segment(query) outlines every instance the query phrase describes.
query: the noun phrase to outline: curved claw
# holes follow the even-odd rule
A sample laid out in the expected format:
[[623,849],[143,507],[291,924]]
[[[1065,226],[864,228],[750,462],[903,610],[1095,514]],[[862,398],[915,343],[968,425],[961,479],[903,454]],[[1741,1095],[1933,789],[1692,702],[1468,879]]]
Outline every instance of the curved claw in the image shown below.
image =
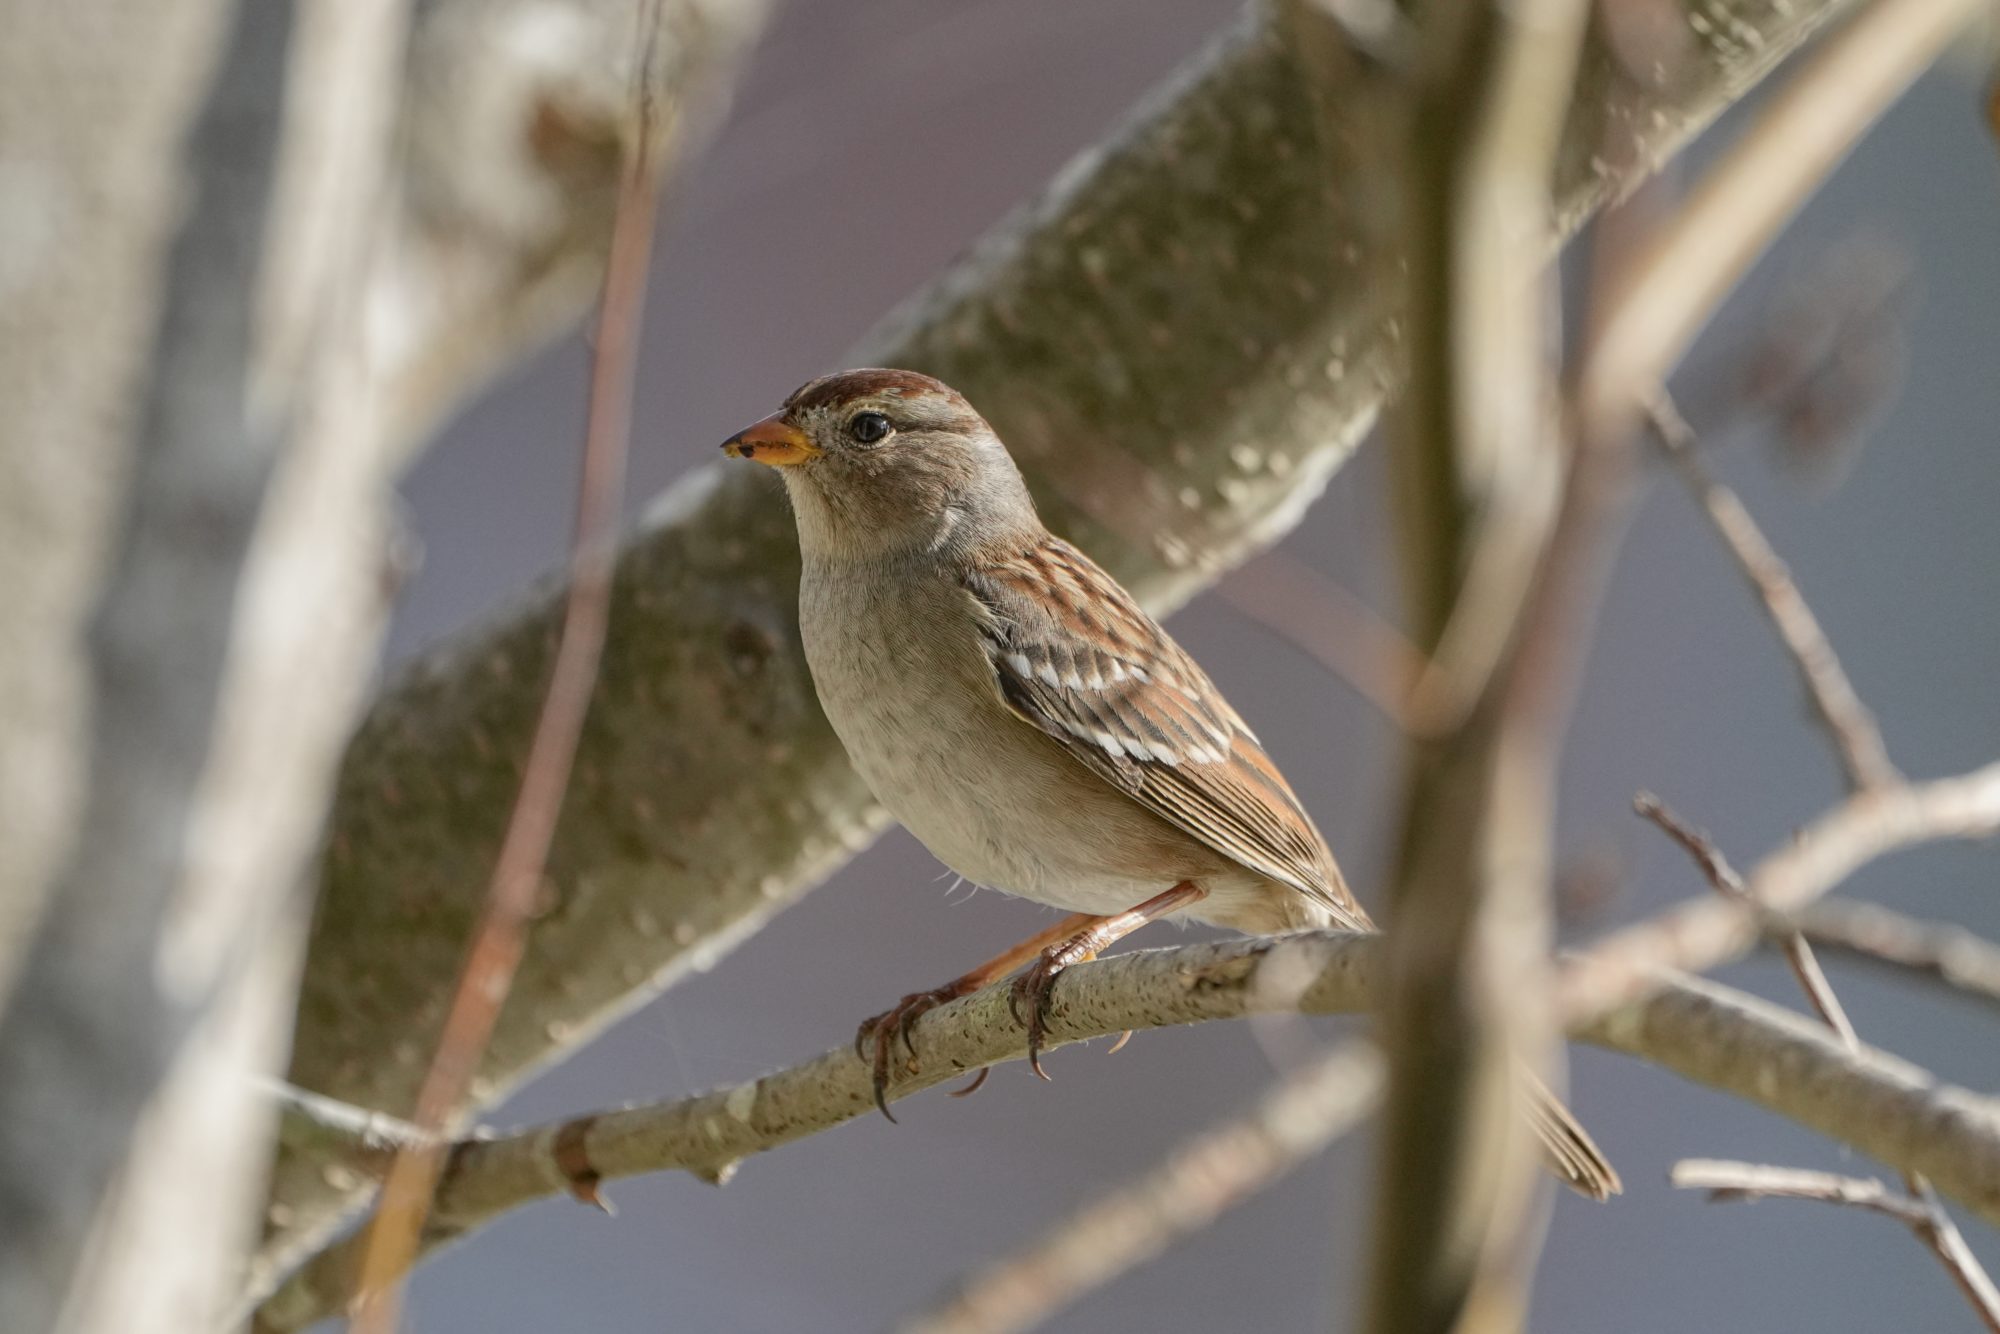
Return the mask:
[[[893,1008],[863,1022],[858,1028],[854,1045],[857,1059],[870,1063],[875,1104],[885,1118],[896,1124],[896,1118],[889,1112],[886,1095],[893,1049],[899,1038],[908,1056],[908,1068],[916,1070],[916,1056],[911,1031],[916,1020],[932,1009],[965,993],[962,983],[953,983],[933,990],[905,995]],[[871,1040],[873,1044],[872,1058],[866,1049]]]
[[948,1096],[956,1098],[963,1098],[971,1095],[979,1090],[986,1081],[990,1073],[990,1067],[981,1067],[969,1083],[960,1088],[948,1091]]
[[[1040,1054],[1048,1033],[1046,1020],[1055,980],[1066,967],[1064,963],[1045,954],[1019,976],[1010,989],[1010,1010],[1018,1023],[1022,1023],[1027,1031],[1027,1054],[1030,1067],[1035,1075],[1045,1081],[1053,1082],[1040,1062]],[[1021,1003],[1024,999],[1029,1004],[1026,1020],[1022,1018]]]
[[878,1031],[874,1058],[872,1064],[872,1091],[875,1104],[883,1117],[893,1124],[899,1124],[889,1109],[886,1097],[886,1090],[888,1083],[888,1057],[891,1041],[887,1034]]

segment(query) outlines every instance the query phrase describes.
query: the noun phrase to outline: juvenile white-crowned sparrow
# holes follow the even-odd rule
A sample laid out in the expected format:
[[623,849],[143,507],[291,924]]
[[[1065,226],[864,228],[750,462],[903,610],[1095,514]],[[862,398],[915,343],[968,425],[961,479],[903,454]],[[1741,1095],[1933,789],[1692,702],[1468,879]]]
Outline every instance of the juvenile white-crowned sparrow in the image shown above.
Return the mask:
[[[1013,991],[1037,1074],[1050,988],[1060,972],[1151,921],[1177,915],[1250,933],[1323,926],[1375,929],[1345,883],[1328,846],[1255,736],[1196,664],[1107,572],[1043,527],[1018,470],[993,430],[958,392],[927,376],[896,369],[857,369],[817,379],[794,392],[780,410],[727,440],[725,452],[775,467],[789,492],[802,545],[801,626],[806,654],[822,706],[859,772],[885,806],[944,863],[971,882],[1069,910],[1072,917],[945,986],[915,994],[861,1027],[856,1050],[872,1040],[876,1098],[882,1109],[892,1047],[919,1014],[1031,962]],[[1537,1083],[1531,1111],[1554,1170],[1578,1191],[1602,1198],[1619,1189],[1616,1173],[1562,1106]]]

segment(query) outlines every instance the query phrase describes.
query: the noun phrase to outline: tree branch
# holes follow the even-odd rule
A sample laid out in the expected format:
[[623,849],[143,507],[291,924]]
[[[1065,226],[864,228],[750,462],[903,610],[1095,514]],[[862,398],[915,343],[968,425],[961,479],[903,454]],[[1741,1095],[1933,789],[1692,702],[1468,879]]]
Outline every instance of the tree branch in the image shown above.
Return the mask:
[[1413,702],[1419,733],[1409,742],[1389,898],[1388,962],[1381,1027],[1387,1070],[1380,1158],[1375,1184],[1366,1326],[1379,1334],[1506,1334],[1523,1326],[1540,1245],[1534,1154],[1519,1065],[1538,1071],[1553,1061],[1548,962],[1555,764],[1563,711],[1543,708],[1541,675],[1560,656],[1534,637],[1554,623],[1543,605],[1560,591],[1548,561],[1563,490],[1563,434],[1553,414],[1548,263],[1552,168],[1588,11],[1577,0],[1475,1],[1418,6],[1417,40],[1387,172],[1404,182],[1397,229],[1407,240],[1409,391],[1389,421],[1393,499],[1409,627],[1429,665]]
[[[1888,791],[1858,793],[1842,802],[1742,876],[1747,891],[1763,908],[1783,914],[1797,912],[1869,861],[1893,851],[1936,840],[1985,838],[2000,832],[2000,762],[1966,775],[1901,786]],[[1559,1006],[1568,1015],[1600,1013],[1644,994],[1651,969],[1662,965],[1698,973],[1742,954],[1761,933],[1756,914],[1738,904],[1712,899],[1690,900],[1655,917],[1608,934],[1564,971],[1558,982]]]
[[[1716,892],[1754,912],[1761,912],[1764,906],[1754,897],[1739,874],[1704,832],[1694,829],[1650,793],[1642,793],[1634,800],[1635,811],[1661,828],[1694,859]],[[1823,1022],[1846,1043],[1858,1043],[1857,1032],[1830,985],[1811,948],[1795,927],[1772,923],[1767,933],[1775,938],[1804,994]]]
[[[32,279],[5,304],[33,335],[0,339],[0,387],[27,412],[8,421],[8,488],[36,518],[4,552],[5,588],[30,594],[1,655],[8,701],[6,798],[0,805],[0,974],[26,957],[5,1021],[4,1158],[25,1164],[33,1185],[7,1181],[0,1306],[9,1329],[42,1329],[66,1283],[65,1329],[200,1328],[210,1320],[242,1247],[261,1170],[269,1106],[246,1091],[250,1076],[279,1061],[307,905],[291,891],[315,848],[335,758],[351,724],[379,624],[376,535],[389,459],[371,413],[380,368],[363,358],[355,292],[371,258],[407,20],[402,4],[128,5],[92,26],[59,9],[11,25],[0,157],[35,164],[18,198]],[[92,772],[79,776],[84,720],[52,679],[88,678],[75,656],[96,606]],[[45,838],[71,848],[67,870],[35,863]],[[337,382],[343,413],[337,437],[326,428],[328,389]],[[93,1238],[76,1275],[75,1229],[87,1221]],[[158,226],[179,237],[159,254],[142,237]],[[116,558],[78,576],[76,553]],[[43,1147],[55,1132],[71,1150],[56,1164]],[[21,925],[47,906],[32,948]]]
[[[325,376],[327,387],[305,416],[335,460],[294,486],[289,529],[314,560],[296,562],[264,598],[273,612],[349,633],[335,652],[324,638],[273,678],[291,713],[258,724],[258,746],[292,725],[302,685],[323,692],[332,719],[325,745],[345,744],[376,650],[387,521],[380,512],[382,477],[459,397],[575,317],[597,291],[611,234],[620,172],[631,155],[630,93],[644,58],[667,128],[647,145],[647,170],[662,175],[693,148],[765,15],[764,0],[666,0],[658,44],[643,48],[632,41],[643,0],[437,0],[423,7],[408,59],[388,66],[407,79],[397,138],[403,154],[388,185],[328,168],[324,190],[358,194],[373,212],[373,232],[358,274],[328,280],[366,320]],[[318,1149],[282,1143],[264,1244],[251,1268],[251,1286],[268,1285],[302,1239],[324,1234],[354,1184],[339,1170],[328,1181]],[[438,985],[447,992],[473,919],[461,909],[432,941]],[[335,502],[349,492],[368,505],[366,522],[354,522]],[[383,1016],[384,1053],[403,1051],[402,1026]],[[309,228],[296,247],[308,268],[325,240]],[[498,840],[496,824],[471,885],[483,887]],[[352,110],[343,93],[300,104]],[[323,812],[317,808],[297,836],[317,839]],[[336,140],[352,126],[318,125],[317,137]],[[372,457],[381,473],[358,466]]]
[[[1901,1168],[1923,1171],[1991,1221],[2000,1222],[2000,1110],[1886,1055],[1855,1057],[1823,1029],[1748,997],[1670,971],[1712,967],[1749,951],[1758,939],[1757,917],[1743,904],[1711,898],[1691,901],[1561,961],[1556,984],[1564,1020],[1574,1035],[1637,1055],[1767,1106]],[[829,1128],[872,1108],[871,1072],[845,1043],[803,1066],[691,1099],[589,1116],[492,1140],[465,1140],[447,1162],[424,1245],[434,1248],[527,1201],[636,1172],[683,1169],[719,1182],[746,1156]],[[1321,933],[1132,953],[1080,968],[1057,989],[1051,1032],[1057,1044],[1134,1029],[1277,1011],[1338,1012],[1362,1008],[1372,996],[1377,938]],[[1963,777],[1851,796],[1742,877],[1757,899],[1787,911],[1799,910],[1876,856],[1929,840],[1984,837],[2000,831],[2000,763]],[[1025,1055],[1003,984],[928,1013],[912,1030],[918,1070],[893,1065],[888,1097],[899,1099],[972,1070]],[[294,1331],[338,1310],[352,1286],[353,1247],[335,1246],[293,1275],[259,1312],[260,1331]],[[345,1164],[357,1191],[367,1179],[367,1164]]]
[[2000,946],[1961,927],[1915,919],[1876,904],[1844,900],[1830,900],[1810,907],[1794,918],[1794,927],[1819,948],[1835,950],[1854,958],[1931,976],[1949,987],[1988,1002],[2000,1002]]
[[[1918,1172],[1906,1170],[1903,1177],[1909,1194],[1900,1202],[1909,1212],[1905,1220],[1933,1252],[1982,1320],[2000,1334],[2000,1303],[1991,1281],[1970,1251],[1928,1180]],[[1800,985],[1823,1022],[1851,1053],[1862,1050],[1858,1034],[1820,966],[1813,948],[1796,927],[1777,922],[1774,932]],[[1643,793],[1634,806],[1689,851],[1719,894],[1758,911],[1762,908],[1732,866],[1706,835],[1687,825],[1651,796]]]
[[1365,1117],[1379,1101],[1383,1063],[1370,1044],[1356,1038],[1315,1056],[1264,1093],[1251,1110],[1179,1145],[1152,1169],[1088,1204],[1035,1238],[1029,1245],[973,1275],[958,1292],[903,1326],[903,1334],[1006,1334],[1035,1327],[1077,1299],[1212,1224],[1221,1214],[1285,1175]]
[[[2000,1106],[1873,1048],[1852,1054],[1820,1025],[1772,1004],[1708,981],[1653,968],[1645,976],[1649,994],[1596,1017],[1572,1016],[1574,1036],[1644,1059],[1779,1113],[1895,1166],[1923,1171],[1983,1218],[2000,1224]],[[653,1171],[684,1170],[711,1181],[726,1180],[743,1159],[873,1112],[870,1071],[844,1043],[799,1066],[694,1097],[600,1113],[457,1145],[441,1182],[425,1250],[444,1245],[525,1203],[570,1192],[579,1178],[595,1183]],[[1312,932],[1137,951],[1079,967],[1057,988],[1051,1043],[1061,1045],[1133,1030],[1281,1012],[1356,1013],[1372,1007],[1384,947],[1381,937]],[[1025,1058],[1024,1034],[1009,1013],[1004,983],[929,1012],[913,1028],[918,1070],[897,1069],[888,1096],[894,1101],[955,1079],[966,1071]],[[352,1271],[353,1248],[343,1244],[318,1256],[261,1309],[259,1331],[296,1331],[341,1309]]]
[[1663,390],[1652,397],[1646,411],[1655,437],[1702,507],[1760,599],[1799,673],[1809,699],[1841,759],[1849,785],[1856,790],[1888,786],[1900,780],[1877,723],[1848,678],[1824,632],[1783,561],[1736,494],[1713,478],[1697,454],[1694,433]]

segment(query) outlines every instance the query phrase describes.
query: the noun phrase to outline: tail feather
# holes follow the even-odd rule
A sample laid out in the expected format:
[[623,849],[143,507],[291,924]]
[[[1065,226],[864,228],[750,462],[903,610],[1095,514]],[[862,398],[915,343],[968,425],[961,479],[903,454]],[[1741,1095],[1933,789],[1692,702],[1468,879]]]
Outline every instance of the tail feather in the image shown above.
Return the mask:
[[1537,1079],[1530,1082],[1528,1116],[1541,1143],[1547,1167],[1575,1191],[1601,1202],[1623,1190],[1619,1175],[1598,1146],[1551,1090]]

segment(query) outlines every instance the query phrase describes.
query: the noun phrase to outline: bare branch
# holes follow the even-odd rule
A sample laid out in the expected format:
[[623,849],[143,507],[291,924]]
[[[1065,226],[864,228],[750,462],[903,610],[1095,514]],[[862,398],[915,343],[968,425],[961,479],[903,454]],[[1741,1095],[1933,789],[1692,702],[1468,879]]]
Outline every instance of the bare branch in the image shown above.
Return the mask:
[[1840,1176],[1829,1173],[1728,1160],[1684,1159],[1674,1165],[1669,1179],[1676,1188],[1709,1191],[1711,1202],[1750,1202],[1769,1197],[1815,1200],[1856,1206],[1880,1212],[1912,1228],[1922,1225],[1925,1216],[1921,1206],[1906,1196],[1891,1191],[1879,1180]]
[[[1754,997],[1662,968],[1646,973],[1647,994],[1601,1014],[1571,1014],[1573,1035],[1654,1063],[1777,1112],[1892,1165],[1925,1172],[1985,1219],[2000,1223],[2000,1106],[1883,1052],[1850,1052],[1821,1025]],[[714,1182],[728,1179],[742,1159],[873,1113],[871,1073],[846,1042],[799,1066],[694,1097],[604,1112],[456,1145],[448,1163],[424,1245],[427,1254],[525,1203],[569,1193],[574,1180],[608,1181],[643,1173],[680,1169]],[[1140,950],[1076,968],[1057,988],[1052,1047],[1133,1030],[1281,1012],[1357,1013],[1373,1004],[1385,942],[1377,936],[1318,932]],[[918,1070],[896,1069],[888,1096],[897,1101],[981,1067],[1024,1059],[1025,1043],[1002,984],[929,1012],[912,1029]],[[292,1278],[259,1312],[259,1331],[296,1331],[342,1309],[356,1258],[351,1244],[327,1250]],[[1342,1124],[1330,1117],[1318,1123],[1332,1136]],[[1588,962],[1583,956],[1562,961],[1565,972]]]
[[330,1157],[356,1163],[377,1159],[384,1161],[402,1147],[420,1147],[439,1138],[411,1123],[379,1112],[352,1106],[277,1082],[271,1090],[280,1110],[279,1137],[286,1142],[315,1148]]
[[1888,786],[1900,780],[1873,715],[1859,697],[1826,636],[1783,561],[1734,492],[1710,476],[1697,453],[1694,435],[1664,390],[1649,397],[1646,410],[1653,433],[1702,506],[1762,602],[1800,674],[1808,696],[1842,760],[1849,785],[1856,790]]
[[[1926,1178],[1914,1170],[1905,1169],[1904,1178],[1909,1194],[1904,1203],[1913,1216],[1906,1219],[1944,1265],[1951,1278],[1987,1325],[2000,1331],[2000,1300],[1994,1296],[1994,1288]],[[1779,925],[1775,933],[1801,986],[1821,1018],[1851,1053],[1861,1051],[1860,1039],[1824,973],[1811,946],[1795,927]],[[1684,823],[1648,794],[1642,794],[1634,805],[1691,853],[1714,886],[1725,897],[1759,911],[1763,907],[1708,837]]]
[[[1741,903],[1703,898],[1609,936],[1561,965],[1556,987],[1571,1031],[1762,1103],[1893,1164],[1925,1170],[1989,1219],[2000,1221],[2000,1113],[1888,1057],[1854,1060],[1841,1043],[1765,1004],[1674,975],[1675,967],[1711,967],[1749,951],[1759,938],[1755,918]],[[582,1174],[591,1181],[672,1168],[724,1180],[742,1157],[827,1129],[872,1108],[871,1074],[844,1044],[803,1066],[696,1098],[586,1117],[456,1149],[446,1167],[424,1248],[433,1249],[522,1203],[565,1190]],[[1358,1008],[1371,996],[1375,938],[1326,935],[1238,941],[1124,955],[1076,970],[1057,990],[1051,1043],[1060,1044],[1134,1029],[1276,1011],[1336,1012]],[[1876,856],[1931,839],[1983,837],[2000,831],[2000,763],[1963,777],[1851,797],[1751,870],[1743,882],[1762,901],[1796,911]],[[932,1011],[912,1031],[919,1070],[894,1066],[888,1096],[894,1100],[1026,1052],[1001,986]],[[327,1250],[286,1281],[259,1311],[260,1331],[294,1331],[339,1310],[351,1288],[352,1246]],[[1742,1034],[1782,1029],[1783,1062],[1769,1042]],[[1982,1148],[1986,1121],[1996,1121],[1992,1150]],[[1780,1068],[1796,1074],[1796,1082],[1771,1082]]]
[[1890,1054],[1863,1046],[1858,1056],[1818,1021],[1704,979],[1664,972],[1655,976],[1672,984],[1644,1000],[1572,1026],[1571,1036],[1642,1058],[1709,1087],[1741,1097],[1900,1170],[1921,1173],[1988,1222],[2000,1221],[2000,1159],[1985,1142],[1989,1132],[2000,1132],[2000,1106],[1984,1094],[1943,1084],[1934,1075]]
[[[326,381],[356,340],[352,306],[339,295],[363,265],[407,13],[392,0],[335,14],[315,3],[141,5],[93,14],[87,36],[67,9],[12,13],[0,97],[0,160],[26,164],[7,245],[19,276],[0,316],[0,466],[14,511],[0,544],[6,635],[0,646],[0,1041],[0,1325],[11,1331],[182,1330],[207,1321],[251,1220],[269,1106],[247,1094],[247,1077],[278,1059],[305,905],[291,891],[311,858],[340,738],[348,731],[376,620],[367,597],[350,601],[384,469],[378,440],[362,421],[341,442],[339,476],[301,506],[298,492],[335,457],[314,418]],[[344,133],[336,144],[314,139],[330,86],[340,88]],[[310,620],[273,608],[272,588],[315,605]],[[354,374],[343,389],[357,404],[372,399],[372,376]],[[318,245],[308,266],[287,245],[309,227]],[[364,539],[324,542],[328,528]]]
[[1791,920],[1794,927],[1820,948],[1836,950],[1856,958],[1926,974],[1959,991],[1990,1002],[2000,1002],[2000,946],[1961,927],[1915,919],[1873,903],[1831,900],[1811,906]]
[[1404,193],[1396,227],[1407,237],[1409,386],[1389,424],[1396,527],[1411,634],[1430,663],[1414,704],[1421,734],[1410,743],[1390,894],[1382,1038],[1388,1065],[1380,1165],[1375,1189],[1366,1324],[1373,1331],[1511,1331],[1524,1324],[1540,1240],[1526,1103],[1518,1091],[1520,1063],[1539,1070],[1551,1060],[1548,950],[1554,763],[1563,711],[1544,708],[1542,674],[1559,658],[1535,633],[1556,623],[1543,604],[1561,591],[1544,569],[1562,495],[1562,433],[1554,419],[1548,272],[1552,183],[1564,104],[1570,97],[1588,7],[1576,0],[1475,3],[1423,7],[1419,49],[1408,64],[1407,113],[1392,137]]
[[[1650,793],[1641,793],[1634,801],[1635,811],[1661,828],[1695,859],[1714,888],[1728,899],[1758,912],[1762,907],[1736,871],[1706,834],[1687,824]],[[1849,1046],[1858,1046],[1858,1035],[1811,949],[1798,931],[1779,924],[1774,932],[1796,978],[1819,1017]]]
[[[1799,911],[1870,860],[1895,850],[1931,841],[1986,838],[2000,831],[2000,762],[1963,776],[1910,784],[1887,791],[1856,793],[1816,820],[1786,846],[1770,854],[1742,877],[1747,892],[1761,905],[1780,914]],[[1663,966],[1699,972],[1744,952],[1760,934],[1755,914],[1739,905],[1712,898],[1689,901],[1660,915],[1609,934],[1564,970],[1558,984],[1561,1010],[1569,1015],[1602,1013],[1645,992],[1651,970]]]
[[1954,1226],[1945,1220],[1926,1190],[1915,1196],[1892,1193],[1879,1180],[1850,1178],[1827,1173],[1729,1161],[1689,1159],[1676,1164],[1670,1177],[1676,1187],[1709,1190],[1711,1202],[1751,1202],[1768,1197],[1812,1200],[1862,1208],[1882,1214],[1904,1224],[1929,1247],[1954,1278],[1987,1329],[2000,1334],[2000,1294]]

